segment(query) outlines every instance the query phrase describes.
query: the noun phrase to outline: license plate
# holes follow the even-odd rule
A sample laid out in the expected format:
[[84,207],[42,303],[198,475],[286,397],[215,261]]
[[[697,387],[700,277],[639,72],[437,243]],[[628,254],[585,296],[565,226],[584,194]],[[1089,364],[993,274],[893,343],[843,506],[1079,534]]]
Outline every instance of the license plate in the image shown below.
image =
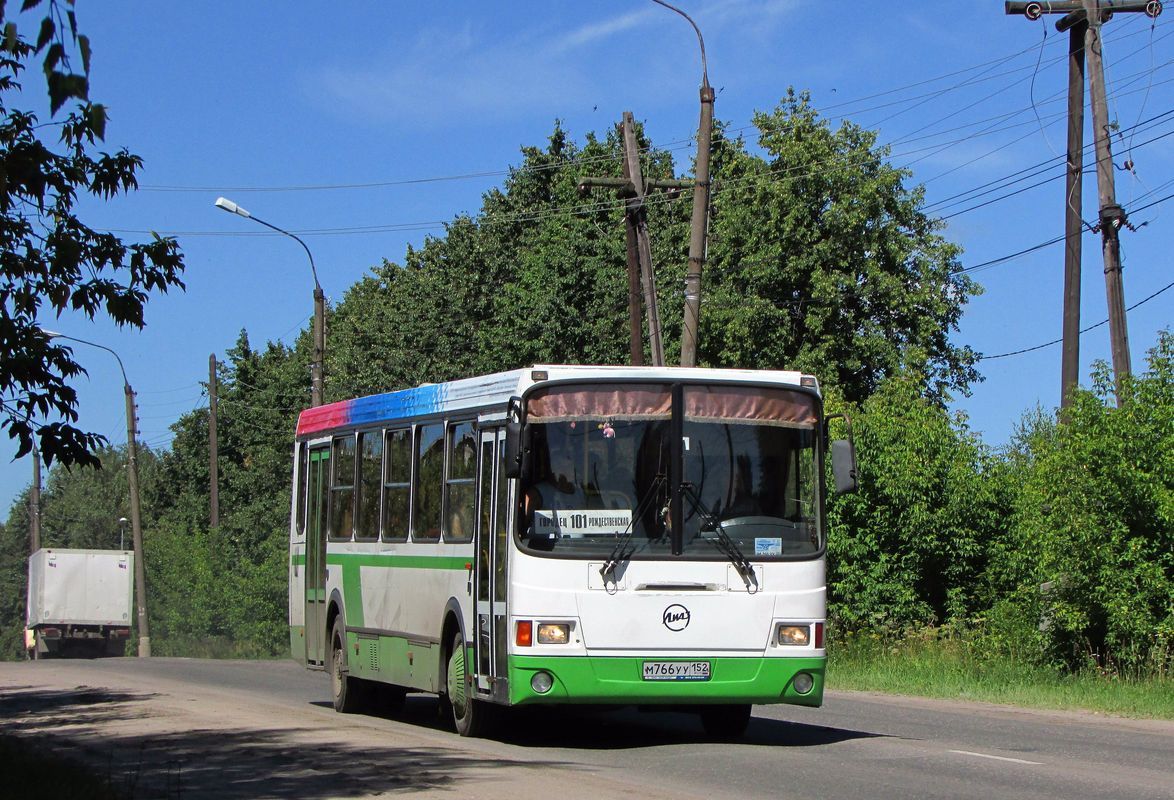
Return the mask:
[[709,661],[644,661],[643,666],[643,680],[696,681],[706,681],[710,679],[711,665]]

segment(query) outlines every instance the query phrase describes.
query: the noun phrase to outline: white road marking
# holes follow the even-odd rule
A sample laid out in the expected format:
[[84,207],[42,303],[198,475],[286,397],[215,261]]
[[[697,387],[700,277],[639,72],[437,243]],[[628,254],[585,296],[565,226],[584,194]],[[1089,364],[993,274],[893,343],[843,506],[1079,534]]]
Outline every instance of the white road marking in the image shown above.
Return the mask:
[[1043,763],[1021,759],[974,752],[970,751],[954,750],[948,751],[957,754],[968,755],[983,758],[1028,765],[1040,765]]

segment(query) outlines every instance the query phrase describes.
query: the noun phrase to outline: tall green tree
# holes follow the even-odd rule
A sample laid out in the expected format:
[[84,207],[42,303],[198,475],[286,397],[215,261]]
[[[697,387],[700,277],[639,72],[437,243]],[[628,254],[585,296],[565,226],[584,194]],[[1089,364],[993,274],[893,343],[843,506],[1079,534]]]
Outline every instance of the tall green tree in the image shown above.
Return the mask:
[[[21,16],[12,17],[0,3],[0,22],[5,24],[0,50],[0,349],[6,355],[0,362],[0,428],[17,441],[17,458],[38,446],[46,462],[99,464],[95,450],[105,442],[103,436],[77,428],[77,397],[70,381],[85,372],[68,347],[52,342],[38,325],[37,317],[74,311],[91,318],[104,314],[120,326],[144,327],[144,308],[150,294],[182,286],[183,261],[175,240],[156,236],[150,242],[130,244],[85,225],[75,210],[82,193],[105,199],[134,190],[142,160],[124,148],[111,153],[96,150],[105,137],[107,117],[104,107],[88,100],[91,47],[87,38],[78,33],[72,2],[49,1],[32,44],[21,36]],[[17,108],[22,89],[17,77],[39,53],[55,125],[43,125],[37,114]],[[58,113],[69,101],[76,101],[75,109],[58,118]],[[41,6],[40,0],[25,0],[22,12]],[[70,55],[80,56],[82,71],[73,71]],[[58,134],[58,142],[47,139],[49,131]]]
[[[908,174],[889,165],[873,133],[847,123],[833,131],[800,95],[790,94],[772,114],[757,114],[758,148],[719,133],[713,141],[713,215],[701,310],[700,362],[709,367],[798,368],[814,373],[850,402],[870,397],[887,375],[919,375],[923,391],[939,401],[976,381],[975,352],[950,342],[967,299],[980,288],[958,270],[958,249],[939,235],[940,224],[921,212],[922,192],[905,186]],[[627,293],[622,203],[605,195],[581,198],[575,188],[584,174],[620,175],[622,149],[615,131],[577,146],[558,124],[544,148],[528,147],[502,187],[485,193],[479,217],[458,219],[418,249],[409,249],[402,266],[388,262],[351,290],[332,316],[330,370],[337,391],[363,393],[536,363],[626,363],[628,356]],[[654,194],[647,205],[668,362],[678,357],[682,304],[679,299],[688,252],[688,194],[675,199]],[[644,176],[670,178],[677,170],[670,155],[640,136]]]
[[790,92],[773,112],[754,115],[761,154],[750,152],[741,141],[715,140],[713,214],[701,318],[700,357],[709,365],[754,368],[795,368],[814,373],[850,402],[860,402],[877,390],[883,378],[903,371],[920,376],[925,391],[939,399],[954,391],[964,393],[977,377],[974,351],[950,343],[968,298],[981,289],[959,270],[959,249],[939,235],[944,224],[923,213],[924,191],[906,186],[910,173],[887,163],[888,148],[876,146],[877,134],[846,121],[835,131],[809,104],[807,95]]

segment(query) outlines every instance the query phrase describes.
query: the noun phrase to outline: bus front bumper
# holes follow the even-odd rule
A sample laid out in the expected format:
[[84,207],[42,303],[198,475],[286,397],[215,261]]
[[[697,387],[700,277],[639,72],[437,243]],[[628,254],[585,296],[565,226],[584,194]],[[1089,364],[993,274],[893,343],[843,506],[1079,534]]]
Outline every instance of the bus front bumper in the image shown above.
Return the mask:
[[[682,704],[743,703],[762,704],[781,703],[819,707],[822,703],[826,657],[763,658],[759,657],[718,657],[695,659],[672,658],[667,661],[709,661],[711,674],[707,680],[646,680],[643,676],[645,662],[667,660],[650,657],[609,657],[587,656],[550,657],[510,655],[509,660],[509,692],[511,705],[542,704]],[[548,683],[550,687],[545,693],[535,689]],[[799,691],[810,678],[810,688],[805,692]]]

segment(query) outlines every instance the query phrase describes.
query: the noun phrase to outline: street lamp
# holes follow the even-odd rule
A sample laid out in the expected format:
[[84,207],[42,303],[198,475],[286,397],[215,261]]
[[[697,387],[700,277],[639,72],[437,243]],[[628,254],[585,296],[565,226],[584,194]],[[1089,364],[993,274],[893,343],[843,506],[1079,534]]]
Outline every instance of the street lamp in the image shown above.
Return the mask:
[[127,424],[128,480],[130,497],[132,534],[132,542],[134,550],[135,588],[139,636],[138,647],[138,657],[151,657],[151,652],[148,622],[145,577],[145,556],[143,547],[137,462],[137,445],[135,396],[126,374],[122,360],[114,350],[102,344],[48,330],[42,329],[46,337],[63,339],[102,349],[113,355],[118,363],[123,378]]
[[128,519],[122,516],[118,521],[120,529],[120,550],[124,550],[125,529],[128,523]]
[[251,220],[291,238],[298,242],[305,251],[309,259],[314,282],[314,294],[313,343],[314,349],[312,367],[312,406],[322,405],[325,342],[324,341],[324,294],[319,282],[311,251],[302,239],[292,233],[255,216],[234,202],[224,197],[219,197],[215,202],[215,206],[228,212]]
[[708,80],[704,41],[697,25],[684,11],[663,0],[652,1],[673,11],[686,19],[694,29],[699,41],[702,69],[700,124],[698,132],[690,242],[685,282],[685,300],[682,335],[681,367],[692,367],[696,365],[696,357],[702,270],[705,258],[710,189],[709,166],[715,94]]

